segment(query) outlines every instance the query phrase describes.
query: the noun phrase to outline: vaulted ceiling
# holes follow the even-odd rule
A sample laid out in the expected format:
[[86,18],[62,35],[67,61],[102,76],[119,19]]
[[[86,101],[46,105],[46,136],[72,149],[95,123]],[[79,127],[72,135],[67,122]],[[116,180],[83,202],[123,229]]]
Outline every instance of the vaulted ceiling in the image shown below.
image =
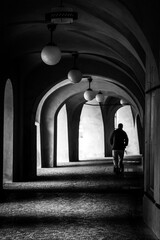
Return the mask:
[[[122,91],[124,91],[143,107],[144,103],[145,75],[146,52],[148,47],[147,36],[145,36],[146,30],[146,26],[143,33],[143,23],[147,18],[144,9],[148,13],[149,6],[146,6],[145,1],[132,0],[128,1],[108,0],[64,0],[63,3],[58,0],[25,0],[21,1],[5,0],[2,9],[2,22],[1,27],[3,38],[2,52],[4,61],[2,70],[9,78],[11,73],[19,77],[19,81],[26,86],[32,85],[32,89],[35,94],[43,96],[43,92],[45,92],[54,85],[66,79],[68,71],[72,68],[73,63],[72,52],[77,51],[79,54],[78,65],[83,74],[93,75],[96,82],[95,89],[99,89],[111,92],[109,85],[110,82],[116,84]],[[43,63],[40,56],[42,48],[49,42],[50,35],[45,18],[45,14],[52,11],[51,9],[59,6],[61,3],[65,7],[71,7],[74,11],[78,13],[78,19],[70,24],[63,24],[57,25],[56,29],[53,33],[53,40],[60,47],[62,54],[62,59],[56,66],[48,66]],[[78,92],[72,85],[71,90],[72,95],[77,95],[77,102],[79,98],[78,93],[85,91],[82,83],[78,85]],[[153,18],[149,27],[151,29],[155,19]],[[118,95],[120,93],[114,92]]]

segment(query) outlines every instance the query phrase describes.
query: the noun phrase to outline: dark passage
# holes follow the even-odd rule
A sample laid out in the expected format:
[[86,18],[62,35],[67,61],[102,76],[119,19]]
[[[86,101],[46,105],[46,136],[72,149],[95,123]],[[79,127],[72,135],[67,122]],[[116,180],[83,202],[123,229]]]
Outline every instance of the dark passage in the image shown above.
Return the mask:
[[55,169],[42,169],[38,171],[38,176],[36,182],[6,184],[0,204],[0,239],[14,239],[18,240],[27,239],[81,240],[142,240],[156,239],[143,222],[142,215],[143,179],[143,174],[141,164],[133,162],[125,163],[125,172],[123,176],[116,176],[113,172],[113,168],[111,164],[105,160],[97,161],[88,161],[77,163],[73,163],[67,166],[63,165]]

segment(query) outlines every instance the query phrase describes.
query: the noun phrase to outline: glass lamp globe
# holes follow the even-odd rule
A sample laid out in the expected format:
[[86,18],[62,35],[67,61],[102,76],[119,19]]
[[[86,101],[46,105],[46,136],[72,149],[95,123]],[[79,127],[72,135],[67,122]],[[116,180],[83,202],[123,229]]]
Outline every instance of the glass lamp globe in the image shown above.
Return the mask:
[[61,52],[59,48],[55,45],[51,44],[46,45],[42,50],[41,53],[41,57],[44,63],[48,65],[55,65],[60,61],[61,57]]
[[102,103],[104,100],[104,96],[102,92],[100,90],[96,96],[96,100],[98,103]]
[[93,90],[91,89],[87,89],[84,93],[84,99],[88,101],[90,101],[94,99],[95,98],[95,94]]
[[68,78],[72,83],[76,83],[80,82],[82,78],[82,74],[80,70],[78,69],[71,69],[68,73]]
[[120,102],[121,105],[126,105],[128,103],[123,99],[121,99]]

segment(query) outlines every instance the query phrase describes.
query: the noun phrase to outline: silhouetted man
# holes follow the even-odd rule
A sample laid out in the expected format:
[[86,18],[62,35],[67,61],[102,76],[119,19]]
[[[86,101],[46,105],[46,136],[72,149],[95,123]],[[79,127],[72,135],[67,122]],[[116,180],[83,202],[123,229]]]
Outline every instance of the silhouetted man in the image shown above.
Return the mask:
[[128,138],[127,134],[123,129],[123,124],[121,123],[119,123],[117,129],[113,131],[110,138],[110,142],[112,146],[113,163],[114,165],[114,172],[118,173],[119,172],[123,172],[124,170],[123,160],[125,147],[128,145]]

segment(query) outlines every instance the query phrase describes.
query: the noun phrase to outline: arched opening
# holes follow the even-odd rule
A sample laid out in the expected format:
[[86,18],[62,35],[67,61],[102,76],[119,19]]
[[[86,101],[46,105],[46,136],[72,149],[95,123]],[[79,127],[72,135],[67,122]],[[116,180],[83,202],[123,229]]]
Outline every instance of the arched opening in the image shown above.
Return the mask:
[[92,159],[103,158],[104,156],[104,131],[102,118],[102,114],[99,106],[94,106],[84,105],[82,109],[80,120],[79,131],[79,159],[81,160]]
[[[67,116],[68,124],[67,128],[69,132],[64,134],[68,134],[69,140],[67,138],[66,142],[68,142],[69,161],[76,161],[86,159],[102,158],[105,156],[104,151],[105,151],[104,140],[104,119],[102,121],[102,113],[103,109],[99,108],[99,106],[84,106],[81,112],[81,120],[76,116],[79,114],[76,109],[83,104],[84,100],[82,93],[88,88],[88,82],[85,77],[78,85],[74,84],[70,84],[68,79],[60,82],[54,86],[41,98],[37,108],[35,120],[37,128],[37,132],[36,136],[37,142],[37,147],[36,151],[37,155],[37,167],[39,161],[44,168],[49,168],[56,167],[59,156],[57,156],[57,139],[61,137],[58,129],[65,127],[58,121],[58,114],[60,119],[61,118],[58,112],[66,101],[66,108],[67,114],[65,113]],[[96,91],[103,90],[107,90],[103,93],[106,95],[112,95],[117,92],[119,96],[124,96],[135,108],[141,117],[142,113],[142,109],[140,104],[135,104],[132,97],[132,92],[130,95],[119,86],[115,84],[109,79],[104,77],[96,76],[92,76],[93,80],[92,84],[92,88]],[[82,132],[85,125],[85,139],[89,130],[90,139],[84,141],[84,135],[82,138]],[[83,117],[83,113],[85,110],[87,118],[83,121],[83,125],[79,124],[79,120],[81,121]],[[58,147],[58,151],[62,151],[62,147]],[[95,118],[97,123],[92,124],[94,119],[95,122]],[[58,124],[62,126],[57,128]],[[72,141],[74,137],[77,140]],[[82,150],[84,155],[80,154]],[[74,134],[76,130],[76,138]],[[67,123],[64,119],[65,124]],[[60,142],[58,145],[61,146]],[[66,157],[64,158],[68,161]],[[78,124],[74,124],[78,122]]]
[[129,143],[125,151],[125,155],[129,156],[130,155],[139,155],[140,151],[139,150],[139,143],[138,136],[136,120],[135,122],[133,116],[132,112],[131,107],[132,106],[125,106],[119,109],[118,109],[115,115],[115,128],[117,128],[119,122],[123,123],[123,128],[127,133],[129,139]]
[[13,119],[14,115],[13,110],[13,93],[12,84],[10,80],[8,79],[6,83],[5,89],[4,102],[4,124],[3,143],[4,141],[3,150],[3,183],[8,183],[13,181]]
[[37,142],[36,140],[36,146],[37,160],[37,169],[41,168],[41,164],[42,166],[41,161],[41,143],[40,130],[40,126],[39,122],[35,122],[36,129],[36,133],[37,139],[36,138]]
[[60,164],[69,162],[68,145],[68,125],[67,120],[66,105],[64,105],[60,110],[57,117],[57,162],[58,166]]

